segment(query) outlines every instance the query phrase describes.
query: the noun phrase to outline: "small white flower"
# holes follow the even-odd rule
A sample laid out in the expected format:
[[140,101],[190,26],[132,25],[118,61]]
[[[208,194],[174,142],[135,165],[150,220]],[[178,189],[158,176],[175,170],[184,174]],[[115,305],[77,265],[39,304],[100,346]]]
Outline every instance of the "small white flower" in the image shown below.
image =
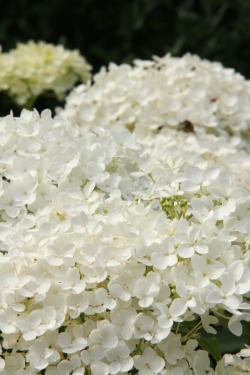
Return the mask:
[[13,352],[11,355],[5,356],[5,361],[1,360],[4,361],[1,363],[5,362],[5,369],[7,373],[15,373],[19,374],[19,371],[24,371],[25,367],[25,362],[24,358],[22,354]]
[[42,335],[48,330],[55,328],[56,324],[56,311],[54,307],[50,307],[46,306],[41,310],[35,310],[31,312],[28,316],[23,315],[18,319],[16,324],[19,329],[22,333],[25,340],[29,341],[34,339],[38,336]]
[[197,192],[201,189],[210,185],[211,181],[215,180],[218,176],[220,172],[219,168],[209,168],[204,170],[206,171],[204,171],[194,166],[190,165],[185,168],[185,174],[184,172],[185,179],[182,184],[182,188],[184,191],[191,192]]
[[99,361],[101,361],[105,356],[105,349],[103,346],[99,345],[91,345],[89,348],[81,351],[81,359],[84,364],[85,365],[87,366],[94,362]]
[[134,364],[135,368],[139,370],[139,374],[142,375],[152,375],[157,374],[161,372],[164,366],[165,362],[163,358],[157,355],[157,354],[152,348],[148,347],[144,350],[142,355],[137,355],[133,357],[134,361]]
[[111,321],[114,325],[115,326],[119,336],[124,340],[128,340],[133,336],[134,330],[134,323],[136,319],[137,315],[137,310],[131,307],[127,307],[123,308],[122,306],[117,305],[117,308],[113,309],[111,312]]
[[208,370],[211,370],[210,364],[210,360],[207,352],[203,350],[199,350],[195,351],[192,357],[192,361],[191,364],[189,360],[189,362],[193,369],[194,373],[194,374],[201,375],[206,375]]
[[158,273],[153,272],[149,272],[146,277],[139,278],[135,283],[134,285],[134,289],[133,293],[139,300],[139,306],[143,307],[147,307],[153,303],[154,297],[158,294],[159,290],[160,276]]
[[154,319],[148,314],[139,313],[136,318],[134,324],[134,334],[136,338],[143,338],[147,341],[149,341],[153,338],[155,333],[154,330],[156,323]]
[[69,374],[76,375],[82,375],[85,373],[85,369],[82,365],[80,357],[77,355],[73,355],[68,359],[70,360],[63,360],[58,363],[57,368],[59,372],[59,374],[66,375],[71,375]]
[[180,335],[175,335],[171,332],[168,337],[168,338],[163,346],[164,357],[167,363],[171,365],[176,365],[177,361],[180,359],[185,357],[185,355],[183,347],[181,344]]
[[40,340],[37,340],[32,343],[26,356],[27,359],[33,367],[37,370],[41,370],[46,368],[49,364],[53,364],[59,361],[60,360],[60,356],[58,352],[56,350],[48,348],[44,342]]
[[78,294],[68,294],[66,298],[66,302],[67,306],[70,311],[69,313],[72,318],[72,319],[76,318],[87,309],[89,305],[89,302],[88,293],[84,291]]
[[18,319],[18,313],[10,308],[11,307],[9,307],[4,310],[0,312],[0,329],[3,333],[10,334],[14,333],[17,331],[16,322]]
[[109,366],[105,363],[101,361],[95,361],[90,365],[91,373],[94,375],[108,375],[109,373]]
[[134,286],[136,282],[136,280],[142,276],[145,270],[144,266],[140,264],[136,264],[133,268],[133,271],[129,269],[124,270],[116,279],[112,280],[109,284],[109,289],[111,296],[116,297],[118,297],[124,301],[128,301],[130,299],[134,289]]
[[81,337],[78,337],[74,339],[72,337],[69,333],[65,332],[63,332],[58,335],[58,344],[62,350],[63,353],[72,354],[70,353],[75,353],[82,350],[83,349],[87,346],[87,342],[85,338]]
[[249,348],[245,348],[247,349],[242,349],[240,352],[235,355],[229,354],[224,354],[223,358],[219,361],[216,367],[215,372],[216,375],[244,375],[249,373],[250,371],[250,357]]
[[103,345],[104,348],[108,349],[115,348],[118,342],[118,338],[115,332],[115,327],[107,321],[104,320],[97,323],[97,329],[94,330],[90,333],[89,338],[94,344],[98,344]]
[[133,360],[131,356],[128,354],[130,354],[130,350],[129,349],[123,341],[119,341],[118,346],[117,344],[116,348],[110,349],[106,351],[106,357],[109,362],[109,366],[110,366],[109,370],[110,374],[116,374],[120,372],[123,372],[131,370],[133,366]]

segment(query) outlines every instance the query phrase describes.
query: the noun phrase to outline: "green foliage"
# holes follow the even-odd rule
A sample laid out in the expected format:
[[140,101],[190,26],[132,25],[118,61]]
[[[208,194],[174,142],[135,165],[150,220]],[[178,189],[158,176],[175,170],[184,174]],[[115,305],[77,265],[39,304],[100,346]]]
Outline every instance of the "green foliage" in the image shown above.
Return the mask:
[[202,336],[200,336],[199,341],[198,339],[199,344],[202,349],[207,351],[216,361],[218,361],[222,358],[221,354],[220,347],[218,340],[216,336],[214,336],[210,338],[205,338]]
[[230,332],[226,326],[219,326],[217,330],[217,337],[220,343],[221,351],[223,354],[226,353],[236,353],[240,351],[244,346],[245,344],[250,345],[250,322],[246,322],[244,321],[242,322],[243,330],[242,335],[238,337],[234,335]]

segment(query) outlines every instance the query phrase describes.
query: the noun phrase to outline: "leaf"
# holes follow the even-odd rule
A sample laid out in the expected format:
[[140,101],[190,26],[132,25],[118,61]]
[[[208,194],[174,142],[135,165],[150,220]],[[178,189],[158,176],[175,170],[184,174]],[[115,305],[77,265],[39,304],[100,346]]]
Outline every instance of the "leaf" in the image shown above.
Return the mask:
[[215,337],[209,338],[209,339],[202,337],[201,336],[198,340],[198,342],[201,348],[205,350],[217,361],[218,361],[221,359],[222,355],[221,356],[220,346],[217,338]]
[[216,328],[217,332],[216,336],[220,344],[221,352],[222,354],[229,353],[233,354],[234,353],[238,353],[243,347],[244,349],[244,344],[249,344],[250,342],[250,322],[246,322],[244,321],[242,322],[243,330],[242,335],[239,337],[230,332],[227,325],[223,326],[222,321],[221,321],[219,326]]

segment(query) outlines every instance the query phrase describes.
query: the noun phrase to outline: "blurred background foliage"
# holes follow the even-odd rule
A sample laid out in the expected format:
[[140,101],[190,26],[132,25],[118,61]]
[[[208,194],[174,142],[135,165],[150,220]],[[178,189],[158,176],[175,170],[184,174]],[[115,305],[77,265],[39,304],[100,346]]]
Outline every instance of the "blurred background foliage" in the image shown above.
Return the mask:
[[[93,72],[97,72],[103,65],[107,66],[110,61],[118,63],[126,62],[131,63],[134,58],[150,59],[152,55],[161,56],[169,52],[176,56],[180,56],[187,52],[195,53],[203,58],[219,61],[228,67],[232,67],[246,77],[250,79],[250,1],[246,0],[71,0],[30,1],[26,0],[0,0],[0,44],[4,53],[15,47],[17,42],[26,42],[30,40],[47,42],[57,44],[62,44],[69,49],[79,49],[93,67]],[[0,94],[0,115],[7,114],[14,104]],[[40,98],[36,107],[51,106],[51,102],[46,103],[46,98]]]

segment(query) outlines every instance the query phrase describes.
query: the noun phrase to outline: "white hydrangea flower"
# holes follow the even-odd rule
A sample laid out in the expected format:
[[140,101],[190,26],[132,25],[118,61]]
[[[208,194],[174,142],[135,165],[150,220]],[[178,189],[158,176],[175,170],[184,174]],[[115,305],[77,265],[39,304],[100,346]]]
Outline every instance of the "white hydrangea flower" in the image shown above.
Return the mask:
[[165,127],[182,129],[186,132],[198,131],[202,128],[210,132],[220,133],[249,134],[250,114],[249,108],[250,96],[250,83],[232,69],[222,67],[221,63],[204,60],[195,55],[187,54],[180,58],[168,54],[162,58],[154,57],[152,61],[135,60],[133,67],[125,64],[118,66],[112,62],[107,69],[103,68],[93,78],[94,84],[80,85],[71,92],[67,99],[66,107],[63,111],[64,115],[80,125],[91,128],[97,124],[105,126],[115,126],[122,125],[134,130],[141,135],[148,134]]
[[85,82],[89,77],[90,66],[77,50],[73,51],[66,50],[63,46],[50,44],[42,42],[35,43],[31,41],[26,44],[19,43],[16,48],[6,53],[0,52],[0,90],[7,92],[9,96],[13,98],[20,106],[30,105],[38,96],[47,91],[53,91],[58,98],[62,99],[65,95],[73,86],[78,81]]
[[[12,363],[10,353],[21,355],[26,365],[18,375],[43,371],[46,375],[71,374],[124,374],[134,371],[151,374],[176,374],[189,375],[212,374],[208,353],[200,349],[195,339],[201,327],[210,333],[216,333],[217,314],[226,316],[229,329],[236,335],[241,333],[241,322],[250,320],[248,293],[250,289],[249,185],[250,165],[244,161],[250,155],[232,140],[209,134],[179,132],[173,129],[143,140],[122,127],[84,129],[60,116],[53,118],[48,110],[40,114],[24,110],[18,119],[10,115],[0,119],[0,172],[2,180],[0,203],[0,302],[1,358],[7,363]],[[11,187],[21,185],[24,181],[27,194],[21,194]],[[194,328],[187,331],[186,323]],[[34,160],[29,166],[30,154]]]

